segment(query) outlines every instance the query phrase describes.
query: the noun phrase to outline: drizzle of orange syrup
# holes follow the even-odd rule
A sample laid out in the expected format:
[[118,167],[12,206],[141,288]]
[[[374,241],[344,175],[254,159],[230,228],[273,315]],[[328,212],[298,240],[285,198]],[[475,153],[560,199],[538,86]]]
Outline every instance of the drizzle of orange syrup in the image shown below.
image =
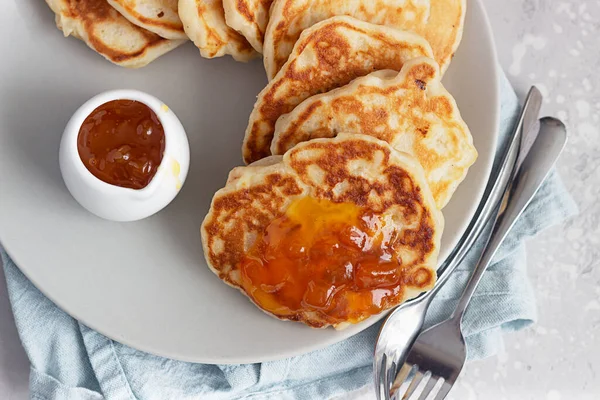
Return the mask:
[[381,311],[398,302],[403,295],[403,287],[411,280],[403,270],[402,261],[394,250],[397,239],[393,224],[384,216],[362,208],[352,203],[336,203],[328,200],[305,197],[294,201],[282,216],[272,221],[241,262],[242,286],[258,305],[267,311],[280,316],[292,316],[299,311],[312,311],[324,317],[330,323],[347,322],[357,322]]

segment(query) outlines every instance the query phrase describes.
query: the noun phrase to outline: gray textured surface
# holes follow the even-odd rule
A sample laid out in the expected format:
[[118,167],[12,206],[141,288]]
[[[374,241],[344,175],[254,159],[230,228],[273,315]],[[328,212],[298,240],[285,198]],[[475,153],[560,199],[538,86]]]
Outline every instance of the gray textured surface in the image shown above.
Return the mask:
[[[521,98],[532,84],[537,84],[546,98],[542,113],[563,118],[569,129],[569,142],[558,164],[558,169],[579,206],[581,215],[563,225],[550,229],[527,244],[529,273],[537,295],[539,314],[538,324],[530,329],[506,336],[506,349],[497,357],[469,364],[449,398],[454,400],[596,400],[600,398],[600,206],[600,86],[596,71],[600,58],[600,1],[512,0],[484,0],[494,31],[500,62]],[[371,399],[371,393],[362,393],[358,398]]]
[[[561,226],[554,228],[527,244],[531,278],[537,292],[539,307],[539,323],[535,327],[506,337],[506,349],[498,357],[470,364],[450,397],[456,400],[541,400],[588,400],[600,398],[600,230],[600,111],[600,82],[597,78],[597,66],[600,62],[600,1],[510,0],[484,0],[494,29],[500,61],[519,94],[523,95],[531,84],[537,84],[546,97],[543,113],[563,118],[570,129],[570,141],[559,165],[559,170],[579,205],[581,215]],[[27,398],[28,364],[19,342],[8,304],[3,276],[0,271],[0,398],[9,400]],[[372,399],[371,391],[366,391],[354,397]]]
[[530,275],[538,297],[539,321],[533,328],[507,336],[505,351],[498,357],[469,365],[452,397],[457,400],[484,399],[509,399],[588,400],[600,398],[600,208],[598,201],[600,194],[600,83],[596,74],[600,51],[600,1],[507,0],[503,1],[485,0],[495,33],[500,61],[517,91],[522,95],[532,83],[538,85],[546,97],[543,113],[557,116],[567,123],[570,135],[566,150],[558,165],[559,170],[580,208],[580,215],[562,226],[551,229],[527,244]]

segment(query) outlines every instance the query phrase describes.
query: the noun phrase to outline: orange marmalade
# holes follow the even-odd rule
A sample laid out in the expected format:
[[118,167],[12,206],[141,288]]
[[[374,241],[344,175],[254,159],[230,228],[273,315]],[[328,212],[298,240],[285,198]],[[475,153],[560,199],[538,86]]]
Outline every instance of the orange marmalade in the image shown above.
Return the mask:
[[78,136],[78,152],[83,163],[94,176],[107,183],[125,188],[136,189],[142,189],[148,185],[155,175],[162,160],[166,145],[164,129],[162,124],[153,110],[142,102],[121,99],[107,102],[96,108],[82,123]]
[[420,287],[432,281],[431,273],[427,268],[412,269],[413,265],[405,266],[394,247],[402,245],[391,218],[362,208],[352,203],[337,203],[327,200],[304,197],[293,202],[283,216],[272,221],[250,250],[241,261],[242,285],[246,291],[260,307],[273,314],[292,319],[300,311],[315,313],[331,324],[346,322],[356,323],[370,316],[401,302],[404,298],[404,288],[408,285]]

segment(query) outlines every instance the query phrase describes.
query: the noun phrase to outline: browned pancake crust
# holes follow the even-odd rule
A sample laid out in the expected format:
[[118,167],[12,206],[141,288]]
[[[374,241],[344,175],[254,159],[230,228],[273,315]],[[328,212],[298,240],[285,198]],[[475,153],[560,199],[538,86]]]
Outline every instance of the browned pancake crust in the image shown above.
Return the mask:
[[[164,45],[168,40],[142,28],[136,27],[139,33],[143,36],[147,43],[145,47],[129,52],[127,52],[122,49],[115,49],[107,45],[100,39],[96,33],[96,28],[100,25],[106,22],[122,21],[124,23],[133,25],[120,14],[104,0],[62,0],[62,7],[61,11],[64,16],[71,19],[81,21],[87,34],[87,39],[88,45],[111,61],[117,64],[126,64],[142,57],[153,47]],[[74,34],[74,36],[81,37]]]
[[[299,185],[295,178],[287,177],[275,173],[266,176],[263,184],[250,187],[246,190],[230,193],[225,196],[215,196],[211,209],[213,214],[210,220],[204,222],[204,228],[208,242],[207,246],[209,250],[207,256],[211,263],[219,272],[219,277],[233,285],[239,285],[239,281],[229,276],[231,269],[238,265],[245,253],[244,236],[246,232],[262,232],[269,224],[273,220],[284,214],[283,208],[288,198],[301,195],[304,191]],[[219,253],[215,252],[215,240],[220,240],[227,243],[227,250]],[[244,210],[244,220],[237,221],[237,217],[239,210]],[[229,230],[225,226],[234,222],[238,228]]]
[[[417,255],[402,267],[406,273],[405,286],[398,289],[411,298],[415,294],[431,288],[436,280],[435,269],[424,267],[426,260],[437,254],[443,221],[432,200],[429,204],[424,201],[423,190],[413,179],[410,172],[405,170],[392,159],[395,152],[387,143],[361,135],[342,135],[336,139],[320,140],[302,143],[287,153],[284,158],[287,169],[267,167],[241,167],[233,171],[228,182],[228,186],[245,174],[262,175],[261,184],[242,185],[244,189],[234,190],[226,186],[215,194],[210,211],[203,224],[202,231],[205,256],[210,267],[225,282],[243,291],[239,269],[239,265],[245,254],[254,243],[248,243],[248,237],[259,237],[273,220],[282,216],[290,202],[299,197],[308,196],[340,203],[353,203],[378,213],[392,209],[401,221],[410,221],[416,228],[396,232],[395,243]],[[289,315],[274,315],[281,319],[300,321],[313,327],[334,326],[344,322],[333,319],[323,312],[302,311]],[[357,174],[350,165],[358,160],[368,165],[383,166],[375,182]],[[319,169],[324,175],[315,181],[314,168]],[[344,183],[347,189],[340,193],[338,184]],[[397,304],[384,304],[385,310]]]
[[[351,96],[345,96],[334,99],[328,106],[341,116],[356,116],[352,120],[356,125],[357,132],[370,135],[390,143],[398,133],[395,129],[387,125],[388,113],[383,107],[379,108],[375,107],[368,108],[358,99],[372,95],[388,95],[402,89],[409,89],[405,92],[408,96],[398,99],[398,105],[408,103],[426,113],[431,112],[445,120],[452,118],[453,108],[449,101],[446,97],[435,97],[429,100],[425,95],[427,83],[438,77],[438,71],[431,65],[427,63],[419,63],[410,68],[405,80],[398,86],[390,87],[383,91],[376,87],[363,86]],[[283,154],[300,141],[306,141],[316,138],[323,138],[334,137],[337,133],[325,127],[309,132],[304,131],[304,125],[314,114],[318,112],[323,103],[316,101],[299,116],[295,121],[278,139],[273,154]],[[427,136],[430,127],[424,119],[420,121],[415,119],[415,130],[421,132],[423,136]],[[414,86],[418,86],[422,93],[415,92]]]
[[[243,156],[246,163],[250,163],[270,155],[270,146],[274,133],[276,121],[280,116],[293,110],[298,103],[315,94],[325,92],[349,83],[354,79],[378,70],[387,69],[399,71],[407,60],[407,54],[413,54],[414,57],[431,55],[431,49],[422,45],[405,43],[400,52],[398,41],[391,36],[378,32],[365,30],[361,26],[349,23],[337,17],[315,26],[320,27],[309,34],[303,34],[297,43],[290,59],[259,96],[258,108],[252,112],[259,115],[248,127],[244,143]],[[357,55],[340,30],[340,28],[373,38],[377,41],[377,46],[370,47],[366,53]],[[294,56],[303,52],[308,45],[316,49],[316,64],[306,68],[298,64]],[[284,94],[279,91],[285,85]],[[370,62],[364,63],[367,58]]]
[[[259,26],[256,22],[257,18],[254,12],[248,8],[247,0],[236,0],[236,8],[239,12],[249,24],[254,25],[256,33],[260,35],[256,38],[261,42],[265,41],[264,40],[264,27]],[[274,0],[260,0],[260,2],[264,8],[268,10]]]
[[[358,79],[350,85],[323,95],[309,98],[291,113],[277,120],[275,137],[271,149],[274,154],[283,154],[298,143],[316,138],[334,137],[339,132],[366,134],[388,142],[401,151],[406,151],[415,156],[428,174],[433,171],[429,185],[440,209],[447,203],[459,182],[463,180],[469,167],[476,161],[477,153],[472,144],[472,139],[468,128],[462,119],[454,101],[441,85],[439,69],[434,60],[423,58],[407,61],[399,75],[387,78],[390,71],[382,71],[368,77]],[[444,129],[443,142],[431,147],[439,129]],[[364,103],[370,99],[387,99],[378,103]],[[380,80],[374,77],[384,75],[386,79]],[[438,174],[443,168],[444,176]],[[401,138],[411,138],[410,142]]]
[[201,55],[206,58],[211,58],[223,56],[229,54],[238,61],[246,62],[254,58],[258,55],[245,37],[233,29],[226,25],[225,17],[225,13],[222,0],[215,1],[197,0],[180,0],[178,4],[180,17],[184,25],[184,29],[189,37],[200,50]]
[[431,4],[430,15],[427,24],[415,27],[415,32],[421,35],[431,44],[435,57],[439,64],[442,73],[448,68],[453,56],[459,45],[462,38],[464,22],[467,8],[466,0],[431,0]]
[[[420,8],[409,2],[400,7],[396,4],[387,4],[384,2],[377,2],[376,12],[370,11],[372,5],[367,5],[371,0],[366,0],[365,3],[360,3],[356,9],[347,9],[340,14],[339,3],[343,3],[343,1],[338,2],[325,0],[318,2],[320,7],[326,6],[331,8],[332,16],[337,15],[349,15],[365,21],[388,26],[407,31],[416,31],[420,21],[426,20],[425,9]],[[296,35],[290,36],[290,27],[298,23],[297,18],[310,12],[310,8],[314,5],[309,1],[299,4],[294,0],[278,0],[276,6],[282,10],[281,17],[269,27],[269,40],[275,45],[281,42],[293,42],[297,40],[300,32]],[[269,78],[276,74],[287,60],[287,56],[283,58],[278,49],[274,47],[273,62],[274,70]],[[414,15],[414,21],[409,21],[402,17],[404,13],[409,13]]]
[[133,17],[142,24],[153,26],[159,28],[163,28],[174,31],[178,31],[184,34],[183,24],[179,21],[171,21],[162,19],[160,14],[155,17],[157,18],[150,18],[136,11],[135,2],[128,0],[114,0],[117,2],[127,11],[127,13]]

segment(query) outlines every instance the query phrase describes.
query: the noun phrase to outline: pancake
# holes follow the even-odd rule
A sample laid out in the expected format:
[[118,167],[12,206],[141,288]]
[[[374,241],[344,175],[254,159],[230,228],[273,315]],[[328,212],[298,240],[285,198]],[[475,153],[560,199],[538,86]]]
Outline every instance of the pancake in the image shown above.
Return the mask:
[[243,144],[243,155],[245,162],[249,163],[270,155],[270,147],[277,119],[282,115],[290,112],[301,102],[310,96],[328,91],[347,84],[354,79],[382,69],[400,70],[406,61],[420,56],[433,57],[432,51],[428,43],[421,37],[415,34],[365,22],[347,16],[338,16],[319,23],[304,31],[295,46],[290,58],[276,76],[260,93],[250,117]]
[[239,289],[264,311],[282,320],[299,321],[313,327],[333,326],[339,329],[395,306],[433,287],[443,223],[442,214],[436,207],[419,163],[409,154],[396,151],[388,143],[369,136],[356,134],[341,134],[334,138],[313,140],[299,144],[283,156],[272,156],[249,166],[234,168],[225,187],[216,192],[201,229],[202,242],[206,261],[211,270],[229,285]]
[[185,32],[199,49],[202,56],[206,58],[211,58],[220,57],[228,54],[238,61],[246,62],[258,56],[256,52],[244,37],[226,24],[222,0],[179,0],[178,6],[179,10],[179,15],[183,23]]
[[264,43],[264,62],[268,78],[272,79],[287,60],[292,51],[293,47],[303,30],[331,17],[345,15],[376,24],[389,26],[404,30],[415,31],[417,27],[425,25],[429,16],[430,0],[276,0],[271,10],[269,23],[266,31]]
[[185,42],[184,40],[168,40],[135,25],[130,22],[120,14],[104,0],[45,0],[56,15],[56,23],[58,28],[62,30],[65,36],[71,35],[83,41],[91,48],[113,63],[126,67],[135,68],[142,67]]
[[455,101],[441,83],[441,76],[437,62],[428,58],[417,58],[406,62],[399,73],[390,70],[375,72],[367,76],[358,78],[348,85],[307,99],[299,105],[290,113],[280,117],[276,124],[275,134],[271,147],[272,154],[282,154],[299,143],[316,138],[333,137],[339,132],[366,134],[388,142],[397,150],[407,152],[415,156],[425,170],[425,175],[439,209],[445,206],[477,157],[469,129],[461,117]]
[[107,0],[109,4],[113,7],[132,23],[168,39],[186,39],[188,38],[184,31],[183,26],[178,14],[178,0]]
[[461,41],[464,28],[464,22],[467,9],[467,4],[466,0],[430,0],[430,15],[426,24],[418,26],[414,31],[427,39],[433,50],[436,60],[440,66],[442,73],[446,71]]
[[244,36],[257,52],[263,53],[263,46],[264,36],[269,18],[269,10],[273,0],[223,0],[223,4],[225,12],[226,21],[229,26],[237,31]]

